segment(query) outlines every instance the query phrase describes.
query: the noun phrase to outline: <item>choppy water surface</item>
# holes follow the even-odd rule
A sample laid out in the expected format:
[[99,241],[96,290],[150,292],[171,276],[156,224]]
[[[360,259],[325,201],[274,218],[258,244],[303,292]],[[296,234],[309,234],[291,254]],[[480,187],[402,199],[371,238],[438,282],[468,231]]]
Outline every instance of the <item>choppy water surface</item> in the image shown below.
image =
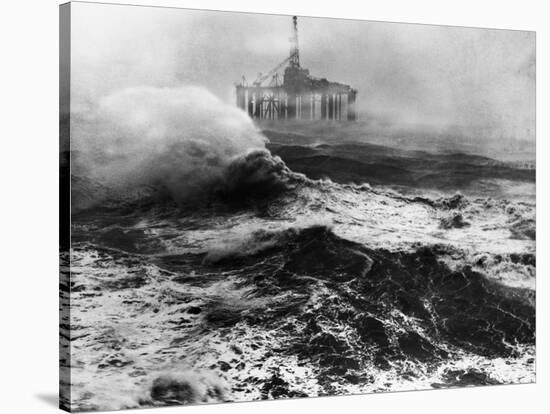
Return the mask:
[[[383,154],[387,171],[379,177],[398,177],[390,183],[371,179],[377,168],[356,168],[354,177],[344,161],[346,149],[272,147],[298,174],[264,151],[230,167],[225,189],[198,203],[175,202],[156,188],[148,188],[128,199],[109,194],[100,204],[87,208],[101,185],[83,177],[73,176],[73,205],[87,205],[73,214],[72,250],[62,260],[71,262],[71,286],[61,286],[71,299],[71,400],[74,410],[109,409],[223,401],[236,401],[493,384],[524,383],[535,380],[535,220],[534,173],[476,157],[456,156],[431,165],[397,154]],[[457,164],[475,167],[475,175],[463,173],[457,183]]]

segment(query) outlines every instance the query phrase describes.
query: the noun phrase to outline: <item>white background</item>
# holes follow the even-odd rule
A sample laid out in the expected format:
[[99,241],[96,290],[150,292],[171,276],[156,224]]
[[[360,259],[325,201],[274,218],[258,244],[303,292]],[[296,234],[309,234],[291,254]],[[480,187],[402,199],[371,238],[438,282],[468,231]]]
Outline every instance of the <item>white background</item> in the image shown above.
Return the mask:
[[[2,3],[0,18],[0,101],[0,169],[0,232],[1,238],[0,261],[0,317],[0,413],[47,413],[57,411],[58,288],[58,3],[53,0],[14,1]],[[549,90],[550,16],[544,1],[442,0],[391,0],[363,2],[348,0],[323,1],[173,0],[123,1],[118,3],[149,4],[185,7],[349,18],[531,30],[537,31],[537,334],[537,384],[325,398],[285,401],[155,409],[141,411],[145,413],[163,413],[210,414],[303,412],[440,413],[494,412],[499,413],[540,413],[549,411],[550,380],[548,330],[548,283],[544,281],[549,266],[548,251],[548,220],[544,214],[549,208],[548,143]]]

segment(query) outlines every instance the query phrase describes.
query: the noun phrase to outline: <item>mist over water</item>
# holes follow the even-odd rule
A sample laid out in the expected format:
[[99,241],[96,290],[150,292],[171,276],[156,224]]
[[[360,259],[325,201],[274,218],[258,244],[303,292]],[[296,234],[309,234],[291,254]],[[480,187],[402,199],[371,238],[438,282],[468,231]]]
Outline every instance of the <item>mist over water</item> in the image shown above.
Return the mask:
[[[401,130],[412,134],[433,133],[456,136],[457,140],[498,140],[535,142],[535,32],[350,20],[311,18],[298,16],[301,64],[314,76],[348,84],[357,89],[359,119],[370,122],[366,132],[378,129]],[[287,57],[292,23],[288,16],[229,13],[192,10],[170,10],[82,4],[74,8],[74,60],[72,105],[84,108],[118,89],[143,85],[158,87],[176,87],[182,84],[197,85],[206,88],[231,106],[234,102],[234,85],[244,74],[250,83],[260,72],[265,73]]]

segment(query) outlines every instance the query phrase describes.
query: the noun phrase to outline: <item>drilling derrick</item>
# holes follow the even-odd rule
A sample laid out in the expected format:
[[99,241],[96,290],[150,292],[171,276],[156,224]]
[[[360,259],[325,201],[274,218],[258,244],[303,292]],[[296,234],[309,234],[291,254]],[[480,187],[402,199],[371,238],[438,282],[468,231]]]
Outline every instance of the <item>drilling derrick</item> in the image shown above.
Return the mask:
[[298,39],[297,17],[293,15],[293,35],[290,39],[291,45],[289,66],[292,67],[300,67],[300,65]]
[[[244,76],[241,82],[236,85],[237,106],[246,111],[251,118],[260,120],[264,119],[277,120],[293,119],[310,120],[345,120],[352,121],[356,119],[355,104],[357,91],[348,85],[335,82],[331,82],[324,78],[317,78],[310,75],[309,70],[301,67],[298,38],[297,16],[293,17],[292,35],[290,39],[290,52],[287,58],[265,74],[260,73],[252,85],[248,85]],[[279,73],[284,67],[282,83]]]

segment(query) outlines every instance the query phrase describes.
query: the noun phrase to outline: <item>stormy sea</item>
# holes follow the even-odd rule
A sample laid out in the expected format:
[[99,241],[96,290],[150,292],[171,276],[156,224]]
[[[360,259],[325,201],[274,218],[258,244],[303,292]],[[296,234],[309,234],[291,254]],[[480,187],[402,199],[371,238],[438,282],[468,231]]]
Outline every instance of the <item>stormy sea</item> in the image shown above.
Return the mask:
[[[62,364],[72,370],[61,403],[78,411],[333,395],[533,382],[535,378],[535,167],[528,162],[489,156],[466,148],[411,148],[381,139],[375,143],[327,122],[330,139],[307,128],[278,129],[273,125],[257,126],[237,109],[219,104],[199,90],[185,91],[201,98],[207,111],[188,106],[177,93],[144,89],[124,92],[106,100],[94,118],[80,121],[82,141],[61,155],[71,164],[71,249],[62,254],[61,297],[70,300],[62,327],[68,357]],[[157,99],[159,110],[144,111]],[[138,102],[130,111],[124,102]]]

